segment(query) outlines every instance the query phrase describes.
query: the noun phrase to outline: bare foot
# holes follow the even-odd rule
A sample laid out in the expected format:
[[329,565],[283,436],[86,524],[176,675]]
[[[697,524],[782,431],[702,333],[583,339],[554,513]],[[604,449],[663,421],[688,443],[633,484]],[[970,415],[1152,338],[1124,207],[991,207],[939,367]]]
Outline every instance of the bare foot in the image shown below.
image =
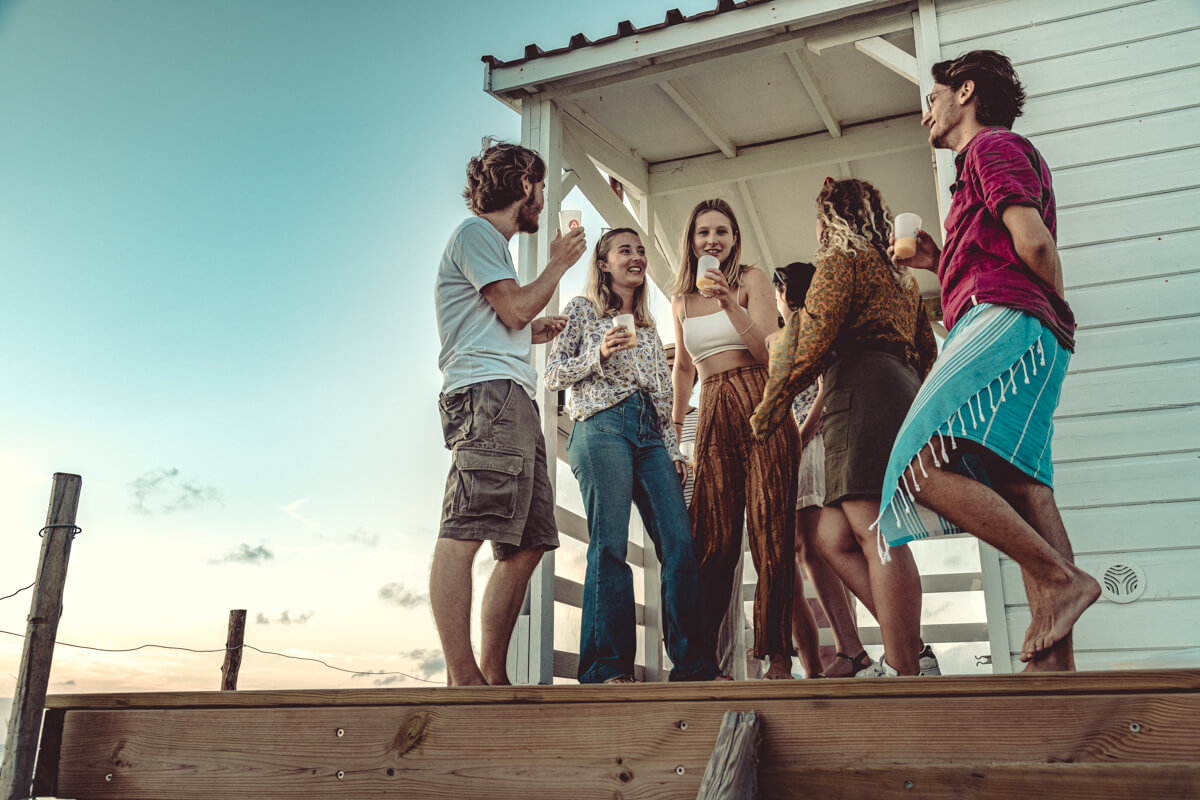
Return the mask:
[[1075,665],[1073,657],[1073,637],[1069,635],[1045,652],[1027,663],[1023,672],[1058,672],[1075,671]]
[[763,677],[764,680],[783,680],[794,679],[791,670],[791,656],[770,656],[771,665]]
[[1072,565],[1068,565],[1067,581],[1053,586],[1042,584],[1036,598],[1031,596],[1031,610],[1035,610],[1033,621],[1027,631],[1020,658],[1023,662],[1030,662],[1070,635],[1075,623],[1085,610],[1100,597],[1100,587],[1097,581],[1084,571]]

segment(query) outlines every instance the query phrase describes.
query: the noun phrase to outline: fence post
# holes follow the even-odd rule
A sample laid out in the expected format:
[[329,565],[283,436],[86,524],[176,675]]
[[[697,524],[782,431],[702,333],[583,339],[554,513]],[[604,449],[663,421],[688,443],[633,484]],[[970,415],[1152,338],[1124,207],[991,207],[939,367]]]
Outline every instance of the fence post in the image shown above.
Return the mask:
[[71,545],[76,531],[75,524],[81,485],[81,476],[55,472],[32,600],[9,724],[3,761],[0,771],[0,800],[23,800],[31,795],[34,767],[57,630],[62,610],[62,600]]
[[227,638],[223,664],[221,668],[221,691],[236,691],[243,650],[246,610],[230,610],[229,617]]

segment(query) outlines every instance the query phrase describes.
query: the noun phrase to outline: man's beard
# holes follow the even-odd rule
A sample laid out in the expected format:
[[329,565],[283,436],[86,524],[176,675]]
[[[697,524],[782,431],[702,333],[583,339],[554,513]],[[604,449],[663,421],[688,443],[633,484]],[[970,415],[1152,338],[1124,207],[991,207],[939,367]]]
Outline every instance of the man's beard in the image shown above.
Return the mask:
[[539,229],[539,219],[540,209],[535,207],[532,194],[524,198],[518,210],[517,219],[517,224],[518,232],[531,234],[536,233]]

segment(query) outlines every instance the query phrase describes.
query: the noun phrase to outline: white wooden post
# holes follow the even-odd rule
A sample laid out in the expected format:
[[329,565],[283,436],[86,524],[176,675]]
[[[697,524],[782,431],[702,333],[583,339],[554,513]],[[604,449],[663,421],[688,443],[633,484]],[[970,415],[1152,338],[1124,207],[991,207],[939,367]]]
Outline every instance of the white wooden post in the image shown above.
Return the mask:
[[[537,278],[548,256],[550,244],[556,234],[563,191],[562,170],[562,126],[558,110],[551,101],[526,100],[522,107],[522,145],[538,151],[546,165],[545,202],[537,233],[520,237],[517,275],[523,285]],[[543,556],[530,581],[525,619],[519,622],[510,649],[524,638],[526,647],[517,654],[519,682],[551,684],[554,677],[554,625],[555,555],[552,550]],[[557,461],[557,399],[540,382],[539,402],[546,445],[547,466],[552,488],[556,484]],[[534,366],[540,377],[544,372],[547,350],[544,345],[534,349]],[[557,289],[547,306],[554,312],[560,307]]]
[[[941,50],[936,18],[935,0],[918,0],[917,8],[912,14],[919,86],[921,109],[925,112],[924,97],[932,91],[933,83],[930,68],[941,59]],[[936,183],[940,220],[944,224],[951,200],[950,186],[955,179],[956,170],[952,153],[946,149],[935,149],[932,156]]]
[[644,603],[644,640],[643,645],[645,678],[647,682],[660,681],[666,678],[663,659],[663,628],[661,596],[661,567],[656,555],[654,544],[650,538],[638,512],[635,507],[632,511],[629,529],[631,534],[636,530],[641,532]]

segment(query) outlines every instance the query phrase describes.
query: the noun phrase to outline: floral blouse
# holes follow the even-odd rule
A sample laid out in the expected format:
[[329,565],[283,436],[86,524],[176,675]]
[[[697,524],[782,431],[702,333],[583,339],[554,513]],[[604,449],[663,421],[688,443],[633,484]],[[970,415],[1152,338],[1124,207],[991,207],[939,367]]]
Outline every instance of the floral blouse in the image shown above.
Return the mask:
[[816,272],[805,301],[805,308],[791,316],[783,332],[775,339],[770,356],[770,371],[763,398],[749,420],[756,437],[764,438],[779,425],[791,409],[792,398],[816,379],[830,363],[835,341],[872,342],[903,345],[906,360],[923,380],[936,356],[936,343],[914,278],[906,272],[898,283],[891,266],[874,250],[830,253],[815,259]]
[[613,324],[615,313],[599,315],[593,303],[585,297],[574,297],[561,313],[569,318],[564,329],[554,340],[546,362],[545,383],[550,390],[570,389],[566,409],[573,420],[585,420],[599,412],[612,407],[639,391],[645,391],[652,399],[665,445],[672,460],[684,460],[678,450],[672,418],[672,383],[664,349],[656,329],[652,327],[638,327],[635,349],[615,353],[605,362],[600,359],[601,340]]

